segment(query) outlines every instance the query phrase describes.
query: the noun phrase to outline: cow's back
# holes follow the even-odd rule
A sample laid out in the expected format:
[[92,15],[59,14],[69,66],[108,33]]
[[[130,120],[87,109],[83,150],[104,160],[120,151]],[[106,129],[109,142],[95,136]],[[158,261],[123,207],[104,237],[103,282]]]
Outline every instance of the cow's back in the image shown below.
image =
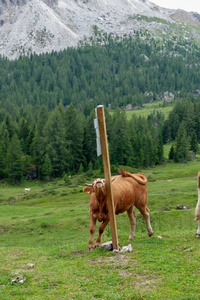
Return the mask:
[[116,179],[112,182],[112,189],[115,208],[116,214],[123,213],[121,212],[127,211],[130,206],[134,205],[137,207],[139,203],[145,203],[146,205],[147,199],[147,186],[139,183],[137,181],[130,177],[123,177],[120,175],[112,177],[112,178]]

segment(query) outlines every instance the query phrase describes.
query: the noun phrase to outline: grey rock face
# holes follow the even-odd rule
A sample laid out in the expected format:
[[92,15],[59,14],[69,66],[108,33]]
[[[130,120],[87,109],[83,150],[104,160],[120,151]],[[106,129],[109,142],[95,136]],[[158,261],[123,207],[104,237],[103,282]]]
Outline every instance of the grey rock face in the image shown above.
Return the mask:
[[[162,8],[147,0],[56,0],[0,0],[0,55],[13,59],[18,58],[20,54],[41,53],[62,50],[68,47],[77,46],[80,41],[90,37],[94,34],[96,27],[101,32],[110,33],[114,35],[134,34],[134,32],[142,30],[149,30],[154,38],[158,31],[170,36],[176,33],[176,29],[171,29],[169,24],[175,24],[171,16],[176,11]],[[195,21],[200,20],[200,16],[195,13]],[[196,33],[194,28],[192,35]],[[191,37],[191,31],[187,34]],[[189,15],[193,18],[193,13]],[[157,20],[165,20],[160,22]]]

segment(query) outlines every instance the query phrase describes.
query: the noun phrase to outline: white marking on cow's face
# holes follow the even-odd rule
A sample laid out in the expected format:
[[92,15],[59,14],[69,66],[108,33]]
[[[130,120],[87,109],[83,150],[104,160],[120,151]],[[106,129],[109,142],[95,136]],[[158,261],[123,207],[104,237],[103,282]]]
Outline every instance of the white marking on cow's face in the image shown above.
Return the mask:
[[99,189],[99,188],[103,188],[105,184],[105,180],[103,179],[98,178],[98,179],[95,180],[93,184],[94,184],[95,187]]

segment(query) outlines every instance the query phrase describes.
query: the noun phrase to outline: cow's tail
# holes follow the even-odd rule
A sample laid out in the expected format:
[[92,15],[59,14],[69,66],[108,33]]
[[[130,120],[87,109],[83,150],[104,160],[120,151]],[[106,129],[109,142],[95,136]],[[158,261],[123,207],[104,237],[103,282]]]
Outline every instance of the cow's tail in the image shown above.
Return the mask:
[[120,173],[122,177],[130,177],[137,181],[140,184],[145,185],[147,183],[147,179],[146,176],[140,173],[132,174],[128,172],[127,172],[122,169],[121,171],[120,169]]
[[198,196],[198,200],[197,205],[195,211],[195,218],[196,220],[200,220],[200,171],[197,176],[197,184]]

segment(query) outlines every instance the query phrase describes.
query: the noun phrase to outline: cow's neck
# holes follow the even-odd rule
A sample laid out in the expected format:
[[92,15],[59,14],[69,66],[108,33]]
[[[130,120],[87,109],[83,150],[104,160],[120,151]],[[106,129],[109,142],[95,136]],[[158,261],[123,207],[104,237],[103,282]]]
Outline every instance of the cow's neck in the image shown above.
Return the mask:
[[104,200],[106,196],[103,190],[101,189],[97,189],[96,193],[96,197],[99,203],[100,202]]
[[103,207],[106,207],[106,196],[103,191],[102,189],[99,189],[96,194],[96,197],[100,211],[101,211],[102,213],[103,209],[106,209]]

